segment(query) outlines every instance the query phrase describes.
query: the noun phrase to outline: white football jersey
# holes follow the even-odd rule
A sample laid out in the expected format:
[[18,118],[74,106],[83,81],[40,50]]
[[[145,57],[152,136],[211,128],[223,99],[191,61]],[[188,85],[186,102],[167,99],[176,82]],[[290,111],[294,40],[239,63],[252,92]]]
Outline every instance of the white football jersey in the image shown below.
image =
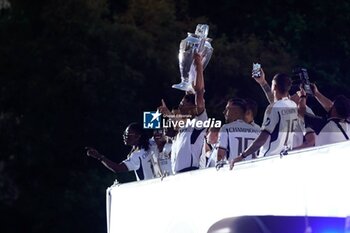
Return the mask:
[[[293,148],[296,147],[300,146],[302,145],[304,141],[304,137],[307,133],[311,133],[314,132],[310,127],[306,127],[305,129],[305,123],[303,117],[302,117],[298,115],[298,122],[296,123],[295,130],[293,138]],[[306,112],[310,114],[314,115],[313,111],[307,106],[306,107]]]
[[217,163],[218,149],[218,144],[217,144],[213,145],[213,146],[212,150],[207,152],[209,156],[208,155],[208,160],[206,165],[207,169],[209,167],[215,167],[216,163]]
[[159,150],[153,138],[150,141],[150,150],[151,156],[153,159],[154,166],[157,166],[158,172],[157,176],[159,176],[162,174],[172,174],[171,155],[171,153],[172,143],[166,142],[161,153]]
[[295,128],[298,123],[298,116],[297,105],[292,101],[286,97],[273,103],[268,106],[265,112],[263,124],[261,130],[269,133],[270,135],[268,139],[265,144],[261,148],[259,156],[267,156],[279,154],[285,147],[292,148],[293,146],[293,140]]
[[123,162],[127,167],[129,171],[133,171],[134,169],[137,179],[138,180],[145,180],[154,178],[154,171],[153,166],[151,160],[149,151],[144,151],[146,150],[143,149],[132,152],[129,157],[125,160]]
[[[184,169],[188,168],[195,167],[199,168],[199,163],[203,144],[205,135],[205,127],[198,128],[190,126],[188,127],[180,128],[174,142],[173,141],[172,152],[171,157],[173,161],[173,169],[175,173]],[[208,118],[206,111],[203,111],[203,113],[195,117],[195,121],[206,121]]]
[[205,140],[203,143],[203,146],[200,158],[199,167],[201,169],[206,168],[206,165],[208,157],[207,157],[209,152],[210,151],[206,152],[204,144],[205,146],[206,142]]
[[252,125],[256,130],[260,131],[261,128],[260,125],[256,124],[254,121],[249,124]]
[[[257,138],[260,133],[260,128],[254,126],[243,121],[244,120],[240,120],[240,119],[227,124],[224,124],[220,130],[219,135],[219,148],[223,149],[227,151],[228,159],[231,160],[235,158],[247,148],[251,145],[253,141]],[[253,155],[249,155],[246,159],[247,160],[257,157],[255,153]]]
[[348,140],[347,138],[350,138],[350,125],[348,122],[340,121],[337,119],[332,118],[334,119],[329,119],[316,137],[315,145],[318,146],[334,143],[340,142]]

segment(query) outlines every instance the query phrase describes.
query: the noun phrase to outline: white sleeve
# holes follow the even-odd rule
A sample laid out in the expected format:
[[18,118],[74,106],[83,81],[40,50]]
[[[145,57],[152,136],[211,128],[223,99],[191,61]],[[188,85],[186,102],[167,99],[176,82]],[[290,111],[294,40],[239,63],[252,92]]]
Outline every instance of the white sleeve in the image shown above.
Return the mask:
[[273,107],[273,105],[269,106],[268,106],[265,112],[264,121],[261,128],[261,131],[266,131],[270,133],[271,134],[275,128],[280,119],[278,112],[276,107]]
[[137,151],[133,152],[130,156],[130,157],[123,161],[123,162],[127,167],[129,171],[136,170],[138,170],[140,167],[140,157],[142,153],[141,151]]
[[206,167],[206,160],[207,156],[206,156],[208,152],[205,151],[205,146],[204,146],[206,142],[204,140],[204,142],[201,153],[200,158],[199,164],[199,168],[201,169]]
[[218,137],[218,143],[219,141],[218,146],[219,148],[226,149],[227,151],[228,145],[228,133],[227,133],[225,125],[220,129]]
[[[203,122],[207,120],[208,120],[208,116],[206,110],[204,110],[201,114],[195,117],[195,121],[198,122],[196,121],[201,121]],[[202,129],[205,127],[194,127],[197,129]]]

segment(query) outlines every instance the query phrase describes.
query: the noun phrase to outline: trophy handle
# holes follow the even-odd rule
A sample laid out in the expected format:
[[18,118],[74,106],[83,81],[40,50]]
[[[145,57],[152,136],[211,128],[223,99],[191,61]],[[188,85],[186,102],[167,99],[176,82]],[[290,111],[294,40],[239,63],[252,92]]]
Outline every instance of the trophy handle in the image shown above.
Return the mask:
[[209,26],[205,24],[198,24],[196,28],[195,34],[199,37],[204,38],[206,38],[208,34],[209,30]]

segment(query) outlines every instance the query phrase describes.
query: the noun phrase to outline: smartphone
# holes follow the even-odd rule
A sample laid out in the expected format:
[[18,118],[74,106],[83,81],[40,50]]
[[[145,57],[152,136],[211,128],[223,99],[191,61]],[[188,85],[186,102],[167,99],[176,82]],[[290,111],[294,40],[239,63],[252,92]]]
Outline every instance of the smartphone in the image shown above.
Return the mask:
[[260,71],[261,67],[261,64],[257,63],[253,63],[252,76],[254,78],[260,78],[261,74],[261,69]]

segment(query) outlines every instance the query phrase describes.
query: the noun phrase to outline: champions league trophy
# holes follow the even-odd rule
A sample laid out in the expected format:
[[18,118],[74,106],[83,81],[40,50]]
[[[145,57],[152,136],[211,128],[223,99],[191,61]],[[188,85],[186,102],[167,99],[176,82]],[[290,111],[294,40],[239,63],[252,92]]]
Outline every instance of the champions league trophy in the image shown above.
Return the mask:
[[196,71],[195,67],[193,63],[193,56],[195,52],[201,54],[203,58],[202,62],[204,70],[207,65],[213,52],[213,49],[210,43],[211,39],[207,37],[209,29],[209,26],[205,24],[198,24],[195,33],[188,33],[188,37],[181,41],[179,51],[179,67],[181,75],[181,83],[172,85],[174,86],[171,87],[188,92],[194,92],[192,84],[196,77]]

